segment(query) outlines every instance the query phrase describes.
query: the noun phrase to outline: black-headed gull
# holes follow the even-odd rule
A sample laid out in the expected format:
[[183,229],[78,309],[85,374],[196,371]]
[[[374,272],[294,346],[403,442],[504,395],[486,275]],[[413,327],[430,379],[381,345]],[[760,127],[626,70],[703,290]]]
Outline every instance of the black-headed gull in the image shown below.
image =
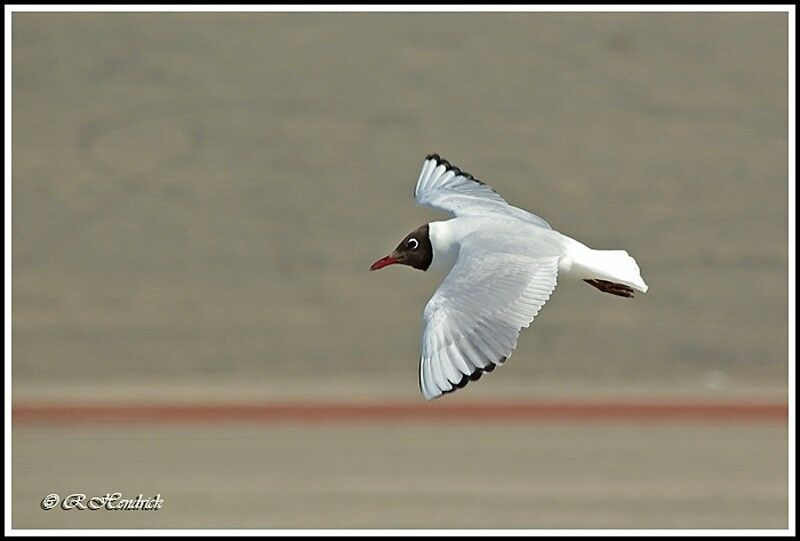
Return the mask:
[[431,269],[445,271],[447,275],[424,309],[419,378],[420,391],[429,400],[463,387],[506,361],[515,349],[521,329],[528,327],[556,287],[558,275],[576,277],[604,292],[631,298],[634,290],[645,292],[649,289],[641,277],[637,262],[624,250],[595,250],[554,230],[540,217],[510,205],[489,186],[434,154],[426,157],[414,194],[415,202],[419,205],[451,213],[455,218],[426,224],[407,235],[392,253],[374,263],[370,271],[398,263],[424,271]]

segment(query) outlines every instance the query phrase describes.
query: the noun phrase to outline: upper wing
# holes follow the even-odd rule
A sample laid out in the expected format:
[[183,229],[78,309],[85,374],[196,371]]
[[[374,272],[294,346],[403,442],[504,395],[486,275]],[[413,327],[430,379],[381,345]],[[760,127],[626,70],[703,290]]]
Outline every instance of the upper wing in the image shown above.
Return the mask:
[[513,242],[499,243],[489,252],[477,249],[475,242],[468,237],[462,245],[457,261],[425,308],[419,375],[420,388],[426,399],[432,399],[462,387],[503,363],[515,349],[520,330],[529,326],[556,286],[559,257],[544,250],[542,255],[524,255],[519,253],[519,242],[511,249]]
[[457,216],[464,215],[485,215],[498,214],[506,216],[513,216],[528,222],[550,229],[550,225],[543,219],[531,213],[510,205],[490,187],[470,174],[462,171],[434,153],[426,157],[414,192],[415,202],[419,205],[452,213]]

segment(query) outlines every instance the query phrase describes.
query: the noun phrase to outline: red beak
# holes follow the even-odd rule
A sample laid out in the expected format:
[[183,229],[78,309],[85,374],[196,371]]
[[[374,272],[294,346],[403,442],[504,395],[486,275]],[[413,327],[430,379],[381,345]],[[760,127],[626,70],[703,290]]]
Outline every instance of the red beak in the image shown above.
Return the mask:
[[371,265],[370,271],[374,271],[393,264],[398,263],[398,259],[390,255],[376,261],[376,262]]

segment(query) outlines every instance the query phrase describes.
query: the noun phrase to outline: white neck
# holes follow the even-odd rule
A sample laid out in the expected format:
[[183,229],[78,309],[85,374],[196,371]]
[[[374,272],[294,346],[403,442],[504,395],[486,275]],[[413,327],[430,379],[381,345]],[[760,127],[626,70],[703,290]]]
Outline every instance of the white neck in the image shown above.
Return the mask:
[[455,263],[460,245],[453,235],[451,224],[451,220],[443,221],[429,223],[429,236],[432,248],[432,260],[431,265],[428,270],[437,271],[447,273]]

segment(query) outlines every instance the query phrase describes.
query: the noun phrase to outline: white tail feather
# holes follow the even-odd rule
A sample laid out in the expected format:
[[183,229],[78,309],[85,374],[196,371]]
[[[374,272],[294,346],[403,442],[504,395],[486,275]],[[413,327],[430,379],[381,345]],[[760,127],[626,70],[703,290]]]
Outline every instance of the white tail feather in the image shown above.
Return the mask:
[[582,279],[598,279],[623,284],[645,293],[649,288],[642,278],[637,262],[625,250],[597,250],[591,249],[575,241],[568,251],[569,265],[569,272]]

